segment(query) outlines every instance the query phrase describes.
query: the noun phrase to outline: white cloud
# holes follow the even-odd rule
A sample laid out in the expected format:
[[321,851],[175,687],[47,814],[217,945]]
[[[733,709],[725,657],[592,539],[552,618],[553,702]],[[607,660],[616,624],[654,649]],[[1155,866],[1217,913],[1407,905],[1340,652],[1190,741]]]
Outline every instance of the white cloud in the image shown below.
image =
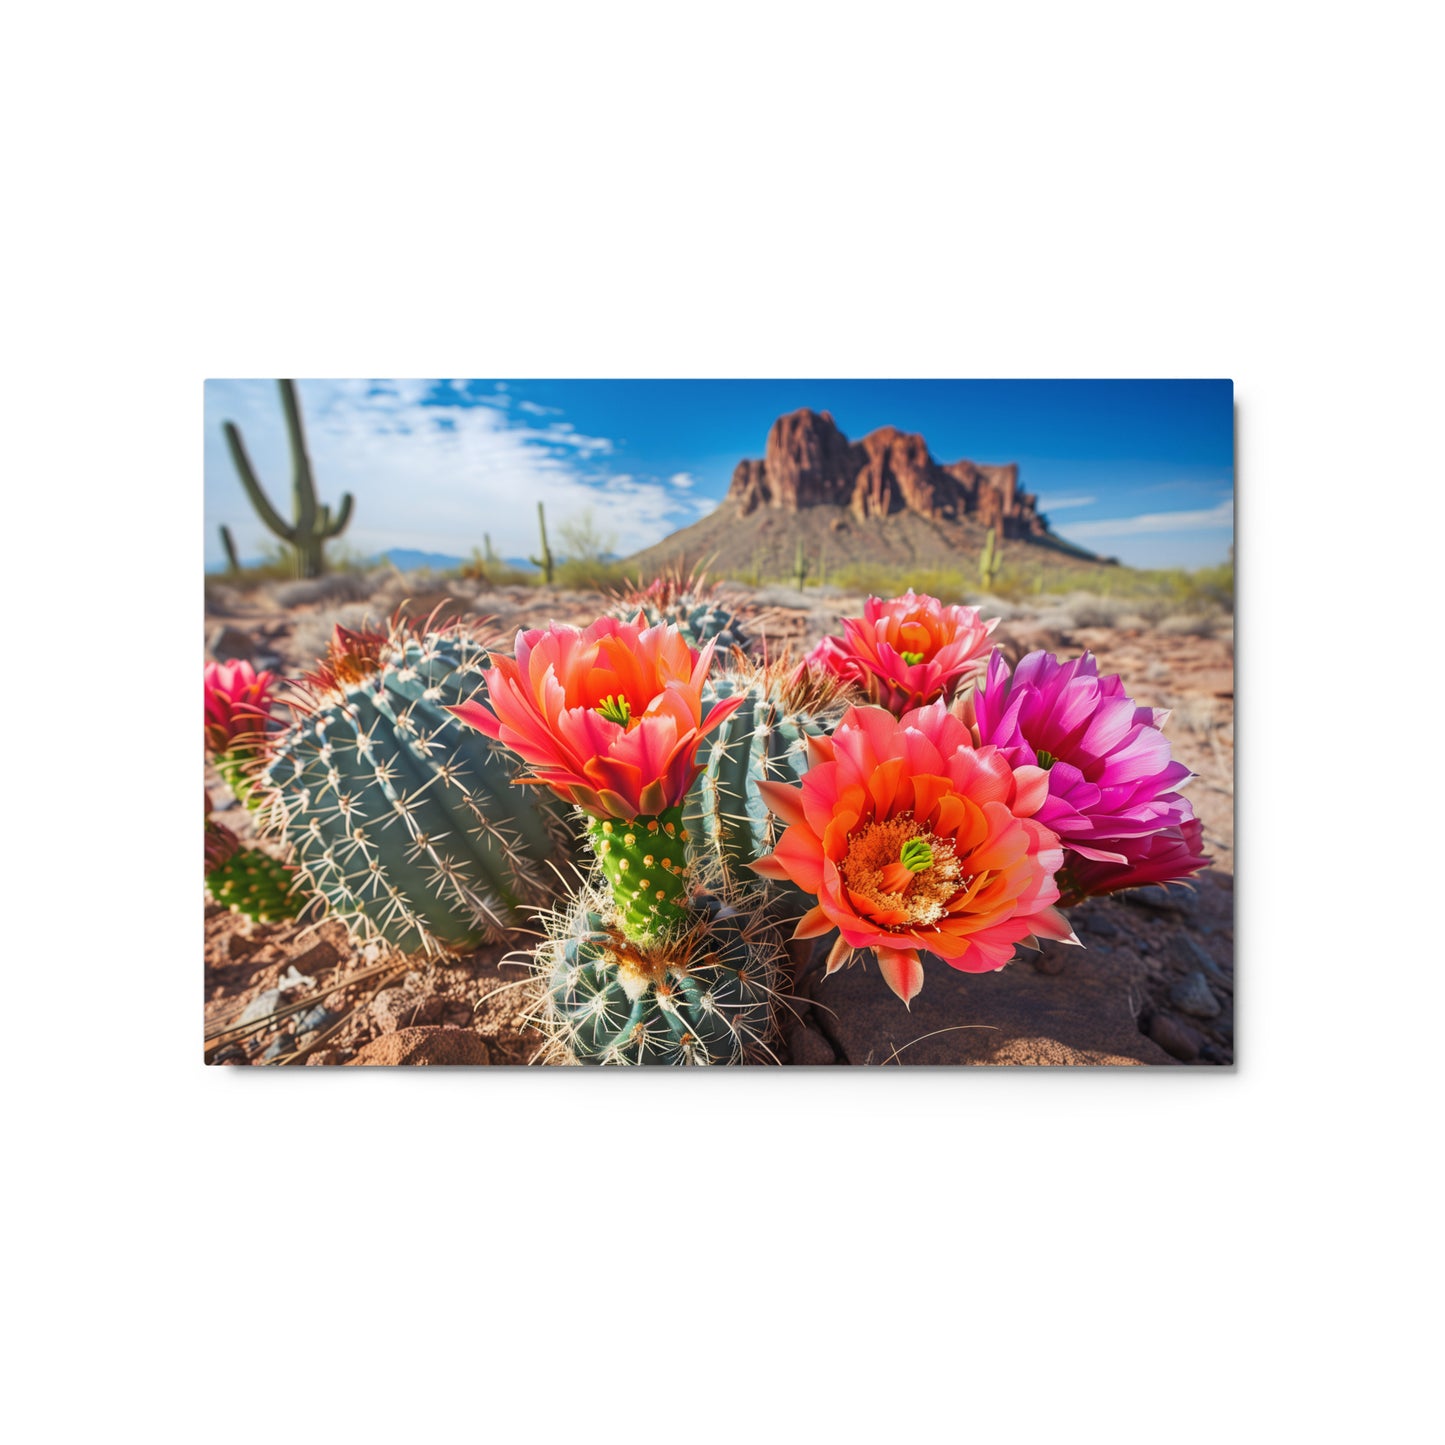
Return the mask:
[[517,410],[539,416],[561,414],[561,409],[525,400],[516,402]]
[[1047,513],[1065,509],[1085,506],[1093,504],[1097,501],[1097,497],[1091,496],[1067,496],[1056,499],[1038,500],[1037,507],[1039,511]]
[[691,489],[695,484],[696,478],[685,472],[680,472],[674,474],[667,479],[672,486],[682,489]]
[[1128,518],[1089,520],[1066,526],[1068,540],[1116,538],[1149,534],[1232,528],[1234,523],[1233,497],[1229,497],[1212,508],[1200,510],[1142,514]]
[[[353,521],[339,544],[365,556],[396,545],[463,556],[487,534],[503,556],[527,555],[538,547],[536,503],[544,503],[550,529],[590,508],[600,531],[616,534],[618,551],[625,555],[653,543],[696,518],[690,499],[665,483],[599,471],[596,460],[613,452],[611,439],[584,435],[567,422],[534,423],[493,405],[422,405],[434,385],[426,381],[301,381],[298,387],[319,500],[334,507],[348,490],[356,497]],[[221,430],[224,419],[237,422],[260,480],[282,515],[290,516],[291,464],[277,389],[272,382],[214,381],[205,390],[206,552],[212,563],[221,561],[217,528],[228,523],[243,557],[257,556],[273,540],[252,511],[232,465]]]

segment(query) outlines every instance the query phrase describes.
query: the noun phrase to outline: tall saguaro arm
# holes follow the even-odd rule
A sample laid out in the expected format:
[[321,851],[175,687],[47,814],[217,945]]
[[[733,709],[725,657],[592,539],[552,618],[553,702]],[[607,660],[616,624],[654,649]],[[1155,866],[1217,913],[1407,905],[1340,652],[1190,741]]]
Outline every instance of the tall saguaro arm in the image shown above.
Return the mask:
[[230,453],[245,491],[264,525],[295,551],[302,576],[319,577],[324,570],[324,543],[344,532],[352,516],[353,496],[345,492],[334,518],[328,505],[318,505],[296,389],[292,380],[280,380],[279,385],[294,467],[293,482],[294,523],[287,523],[275,509],[258,480],[247,453],[239,429],[229,420],[223,426]]

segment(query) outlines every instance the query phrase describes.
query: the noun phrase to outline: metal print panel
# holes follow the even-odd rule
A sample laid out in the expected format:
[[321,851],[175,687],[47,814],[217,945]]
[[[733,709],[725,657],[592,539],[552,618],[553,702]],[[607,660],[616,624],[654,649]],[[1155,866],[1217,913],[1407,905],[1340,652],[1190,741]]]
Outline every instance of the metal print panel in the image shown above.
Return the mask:
[[205,1061],[219,1065],[881,1065],[1228,1065],[1233,1055],[1233,397],[1229,381],[212,381],[205,384]]

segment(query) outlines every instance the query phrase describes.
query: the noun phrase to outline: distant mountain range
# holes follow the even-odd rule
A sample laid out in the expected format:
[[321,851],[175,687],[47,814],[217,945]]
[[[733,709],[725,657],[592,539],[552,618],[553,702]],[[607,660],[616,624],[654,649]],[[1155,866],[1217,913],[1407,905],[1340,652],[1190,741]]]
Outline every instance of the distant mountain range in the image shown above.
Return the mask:
[[[403,572],[417,571],[425,568],[435,572],[448,571],[462,566],[467,559],[450,555],[405,548],[392,548],[367,561],[369,565],[390,562]],[[536,571],[528,562],[505,558],[507,565],[524,567],[527,571]]]
[[[391,548],[379,554],[362,560],[358,565],[364,568],[379,566],[389,562],[403,572],[413,572],[425,569],[435,572],[446,572],[460,567],[467,562],[468,558],[407,548]],[[539,571],[527,558],[499,558],[505,565],[530,574]],[[248,568],[264,566],[266,559],[254,558],[243,561],[242,565]],[[218,573],[225,569],[217,568]]]

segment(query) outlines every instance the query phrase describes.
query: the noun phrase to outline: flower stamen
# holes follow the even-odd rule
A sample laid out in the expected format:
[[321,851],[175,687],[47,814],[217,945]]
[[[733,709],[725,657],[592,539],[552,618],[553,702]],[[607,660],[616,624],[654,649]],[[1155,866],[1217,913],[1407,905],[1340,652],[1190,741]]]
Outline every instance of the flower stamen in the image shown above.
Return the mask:
[[628,726],[632,719],[630,702],[626,697],[609,695],[596,707],[596,711],[607,720],[624,727]]

